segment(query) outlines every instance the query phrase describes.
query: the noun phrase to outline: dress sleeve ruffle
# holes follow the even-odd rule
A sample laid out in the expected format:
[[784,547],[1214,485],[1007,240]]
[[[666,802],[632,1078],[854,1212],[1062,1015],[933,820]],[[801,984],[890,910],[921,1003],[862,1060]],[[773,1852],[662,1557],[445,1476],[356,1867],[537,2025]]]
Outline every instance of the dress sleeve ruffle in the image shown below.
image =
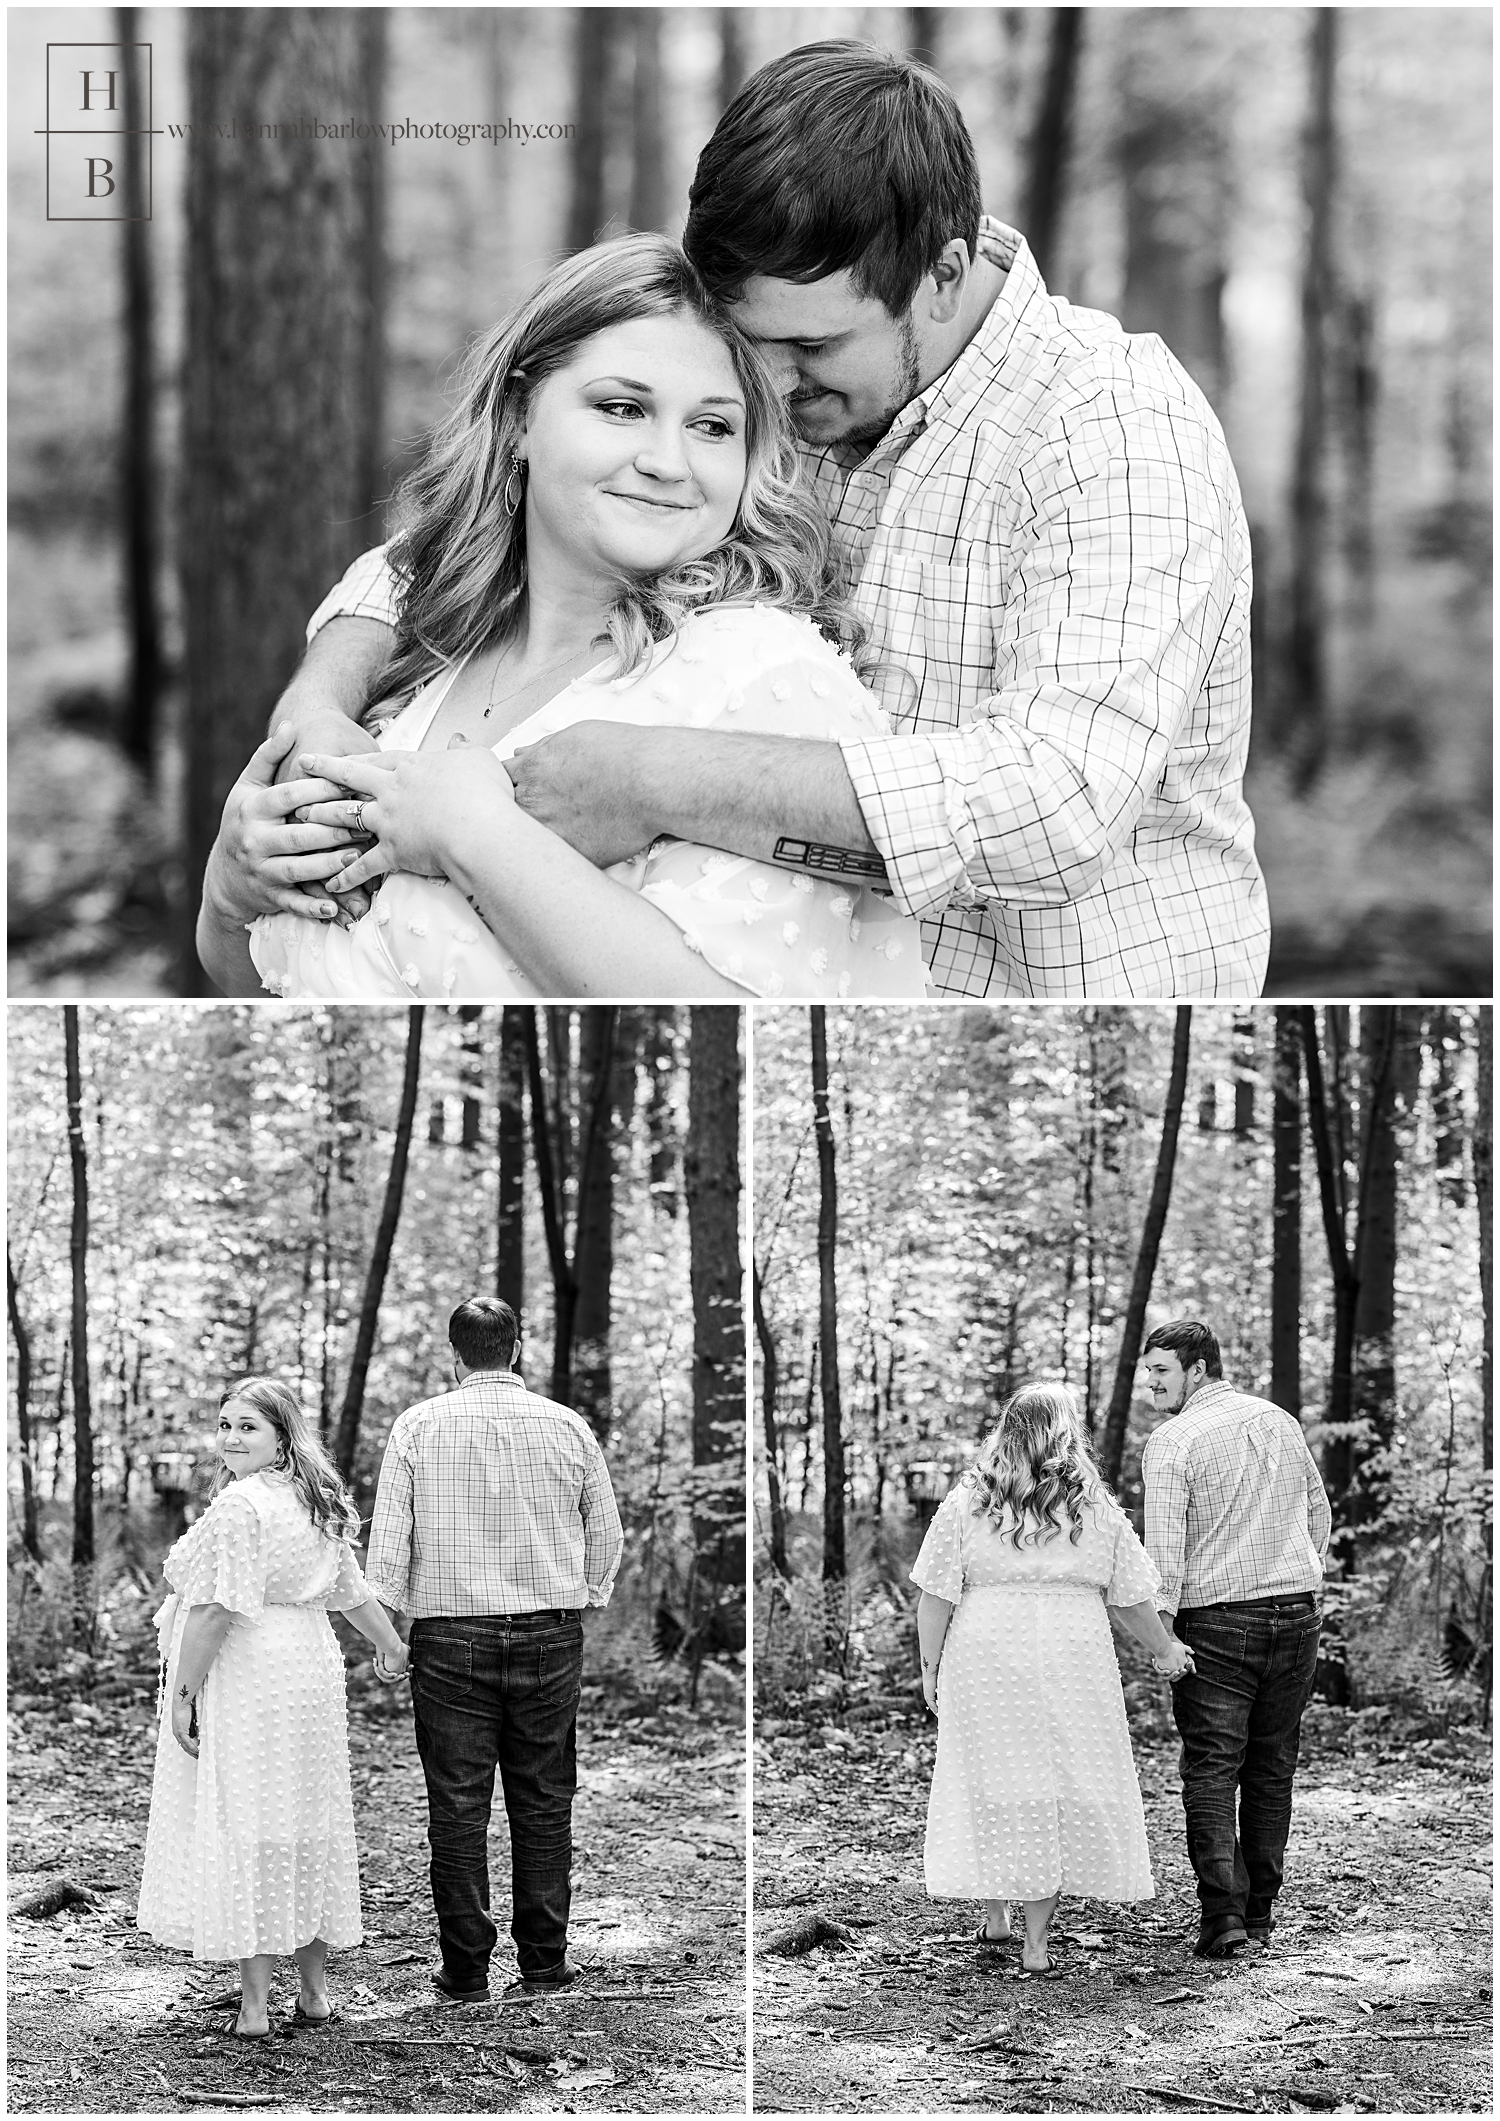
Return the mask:
[[252,1501],[231,1491],[220,1496],[187,1538],[177,1543],[167,1557],[165,1572],[183,1608],[212,1603],[249,1618],[258,1618],[264,1608],[269,1559],[260,1520]]
[[353,1546],[347,1542],[341,1542],[338,1561],[338,1575],[324,1602],[328,1610],[348,1612],[366,1603],[371,1595],[357,1560]]
[[1105,1515],[1106,1532],[1113,1534],[1113,1566],[1104,1596],[1107,1604],[1126,1608],[1156,1598],[1162,1587],[1160,1574],[1123,1511],[1112,1504]]
[[968,1498],[966,1489],[959,1488],[952,1491],[939,1508],[926,1534],[911,1573],[911,1580],[924,1590],[955,1605],[960,1601],[964,1586],[962,1541]]

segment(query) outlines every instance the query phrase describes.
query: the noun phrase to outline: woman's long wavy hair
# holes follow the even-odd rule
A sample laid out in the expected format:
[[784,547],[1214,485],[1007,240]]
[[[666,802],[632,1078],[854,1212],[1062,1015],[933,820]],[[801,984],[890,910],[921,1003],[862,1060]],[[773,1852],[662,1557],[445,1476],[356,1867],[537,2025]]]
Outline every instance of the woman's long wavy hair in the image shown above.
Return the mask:
[[746,478],[730,536],[709,552],[657,576],[622,578],[606,621],[619,675],[633,671],[697,609],[758,601],[810,617],[860,664],[865,632],[848,601],[846,580],[822,509],[801,484],[788,416],[762,355],[705,287],[677,245],[660,235],[636,234],[596,245],[560,263],[534,292],[472,348],[460,372],[457,408],[433,433],[423,461],[397,495],[406,519],[388,555],[397,581],[398,611],[393,657],[372,683],[365,719],[382,721],[405,704],[419,687],[454,662],[514,633],[522,619],[526,588],[525,505],[508,513],[504,495],[531,394],[596,334],[621,322],[686,314],[714,333],[727,348],[746,402]]
[[[233,1386],[221,1395],[220,1410],[233,1402],[246,1402],[270,1422],[279,1439],[274,1468],[288,1475],[320,1532],[347,1543],[358,1540],[361,1520],[345,1482],[312,1431],[295,1395],[282,1383],[266,1377],[250,1377]],[[234,1478],[227,1465],[222,1463],[210,1489],[211,1497],[220,1493]]]
[[1008,1511],[1013,1520],[1008,1532],[1015,1546],[1046,1543],[1059,1535],[1066,1520],[1072,1544],[1082,1537],[1084,1506],[1108,1493],[1088,1448],[1076,1399],[1068,1387],[1044,1384],[1021,1387],[1002,1407],[997,1426],[986,1439],[969,1479],[975,1494],[974,1509],[999,1521]]

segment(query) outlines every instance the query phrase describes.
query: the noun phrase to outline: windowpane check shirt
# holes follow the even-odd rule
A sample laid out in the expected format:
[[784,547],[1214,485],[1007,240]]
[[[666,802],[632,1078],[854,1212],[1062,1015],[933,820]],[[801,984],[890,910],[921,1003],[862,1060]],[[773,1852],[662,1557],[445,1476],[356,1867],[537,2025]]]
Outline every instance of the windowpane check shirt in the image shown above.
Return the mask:
[[413,1618],[501,1615],[608,1604],[622,1552],[622,1528],[602,1451],[587,1424],[570,1409],[531,1393],[511,1371],[468,1375],[454,1391],[406,1410],[393,1425],[382,1464],[365,1571],[368,1587],[390,1608]]
[[1237,1391],[1221,1379],[1201,1384],[1181,1412],[1168,1418],[1147,1440],[1142,1461],[1145,1496],[1145,1545],[1163,1580],[1158,1609],[1175,1614],[1179,1609],[1318,1592],[1332,1524],[1327,1496],[1300,1427],[1290,1414],[1268,1402]]
[[[1250,731],[1250,547],[1237,481],[1220,426],[1203,395],[1156,335],[1127,335],[1114,319],[1049,296],[1022,237],[987,217],[980,248],[1006,275],[981,329],[948,370],[908,403],[873,451],[802,446],[802,460],[858,582],[854,600],[883,664],[872,676],[893,732],[841,746],[858,800],[902,911],[922,919],[925,953],[939,993],[968,996],[1251,998],[1262,990],[1269,944],[1267,900],[1241,787]],[[314,616],[309,632],[341,613],[394,621],[391,578],[376,553],[359,559]]]

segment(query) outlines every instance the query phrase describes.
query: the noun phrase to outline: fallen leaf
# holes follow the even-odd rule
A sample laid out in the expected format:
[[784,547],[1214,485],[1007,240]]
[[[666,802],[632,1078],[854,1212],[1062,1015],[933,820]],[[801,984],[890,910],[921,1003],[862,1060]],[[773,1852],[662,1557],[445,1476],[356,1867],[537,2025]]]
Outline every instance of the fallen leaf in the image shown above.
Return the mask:
[[578,2069],[551,2064],[551,2069],[555,2073],[557,2089],[570,2091],[611,2086],[617,2081],[613,2065],[589,2065]]

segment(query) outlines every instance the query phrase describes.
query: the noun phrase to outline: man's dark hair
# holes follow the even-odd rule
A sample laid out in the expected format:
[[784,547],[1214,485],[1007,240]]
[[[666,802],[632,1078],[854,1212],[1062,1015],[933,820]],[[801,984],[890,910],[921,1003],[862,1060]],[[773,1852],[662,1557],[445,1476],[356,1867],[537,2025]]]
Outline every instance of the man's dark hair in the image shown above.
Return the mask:
[[512,1364],[518,1339],[518,1320],[511,1306],[499,1298],[477,1297],[460,1304],[450,1317],[448,1337],[457,1357],[469,1369],[507,1369]]
[[755,274],[804,284],[848,268],[857,293],[880,300],[892,315],[901,315],[949,242],[961,237],[975,254],[982,208],[978,168],[971,139],[953,94],[935,73],[904,56],[837,39],[804,46],[768,63],[752,76],[724,114],[698,160],[683,243],[689,258],[714,292],[732,301]]
[[1152,1330],[1144,1344],[1143,1354],[1159,1348],[1175,1354],[1184,1372],[1201,1360],[1205,1365],[1207,1379],[1222,1379],[1223,1371],[1219,1344],[1213,1331],[1200,1321],[1182,1318]]

